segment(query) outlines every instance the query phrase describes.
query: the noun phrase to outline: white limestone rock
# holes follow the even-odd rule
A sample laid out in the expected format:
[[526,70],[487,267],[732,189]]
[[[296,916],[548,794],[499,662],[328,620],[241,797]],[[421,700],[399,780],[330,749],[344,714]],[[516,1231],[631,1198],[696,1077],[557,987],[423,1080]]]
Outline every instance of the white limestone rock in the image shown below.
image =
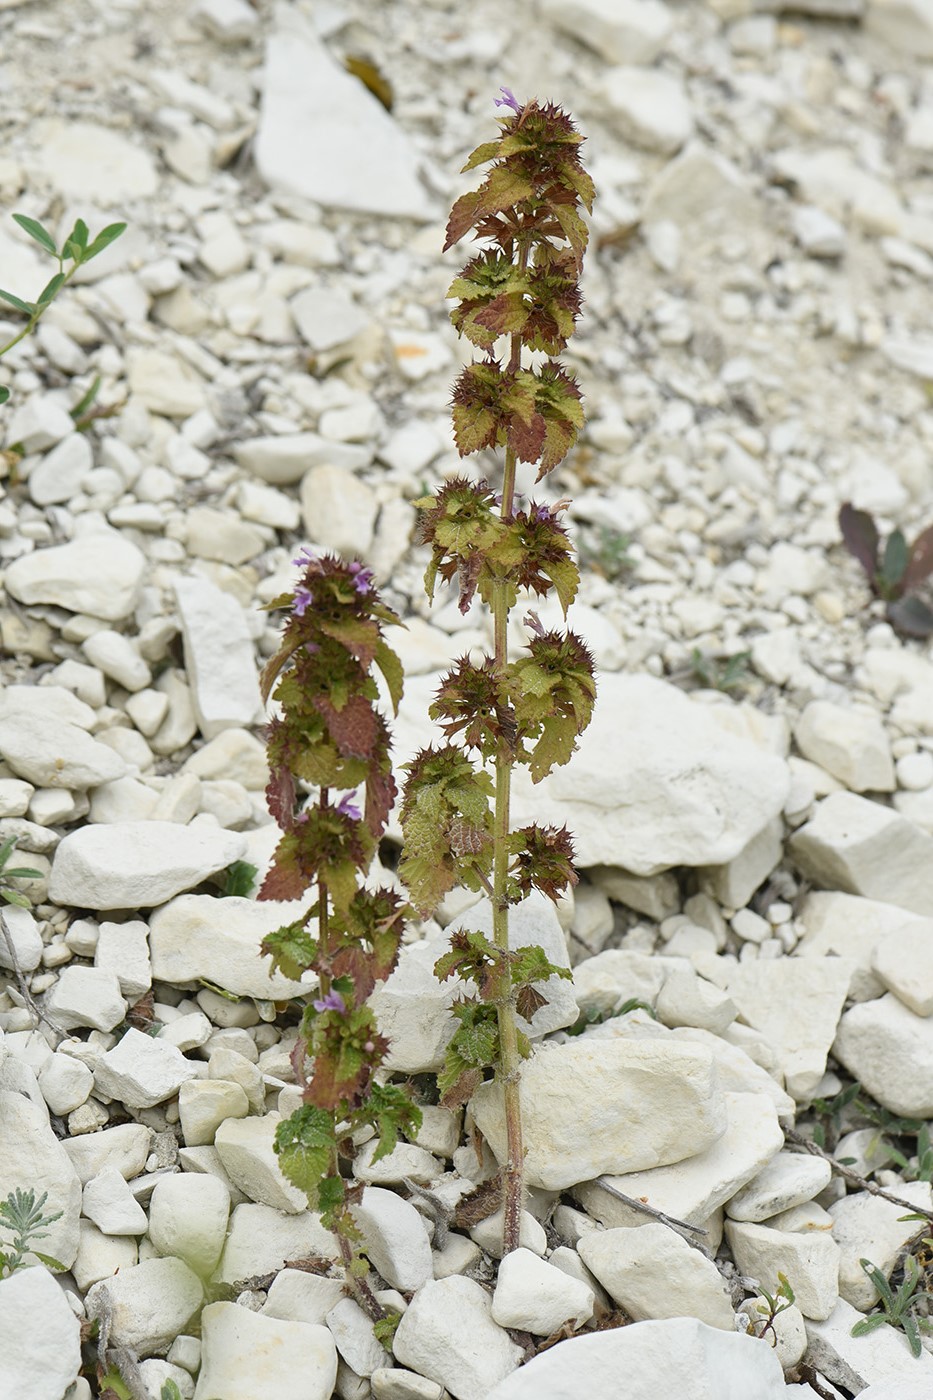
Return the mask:
[[445,1279],[427,1282],[414,1296],[396,1331],[393,1348],[397,1360],[414,1371],[444,1386],[456,1400],[487,1400],[492,1390],[520,1365],[522,1351],[492,1319],[490,1297],[480,1285],[471,1279],[454,1276]]
[[[810,958],[839,957],[849,963],[852,969],[848,994],[851,999],[861,1002],[875,999],[884,993],[884,985],[874,970],[874,952],[897,933],[925,921],[893,904],[834,891],[811,891],[800,906],[799,920],[805,930],[795,950],[795,956]],[[918,938],[926,937],[917,929]]]
[[84,1186],[82,1198],[82,1215],[91,1221],[104,1233],[110,1236],[139,1236],[147,1231],[147,1214],[131,1192],[123,1175],[115,1166],[106,1166]]
[[37,1075],[41,1092],[51,1112],[59,1116],[65,1116],[85,1103],[93,1087],[93,1075],[86,1065],[66,1054],[57,1053],[52,1055]]
[[66,544],[36,551],[13,562],[5,572],[4,585],[10,595],[26,605],[45,603],[59,606],[73,613],[83,613],[112,622],[128,618],[136,605],[146,566],[145,556],[137,546],[116,531],[78,536]]
[[[711,1216],[767,1165],[783,1145],[783,1137],[772,1102],[759,1093],[728,1093],[724,1094],[727,1116],[727,1130],[707,1149],[676,1163],[648,1170],[606,1175],[606,1185],[689,1223],[706,1228]],[[590,1215],[608,1227],[643,1226],[645,1217],[602,1186],[597,1180],[579,1184],[572,1193]]]
[[337,1251],[333,1236],[321,1225],[319,1216],[309,1211],[298,1214],[286,1214],[266,1205],[250,1203],[236,1205],[231,1214],[229,1231],[216,1277],[218,1282],[231,1283],[260,1274],[281,1270],[287,1260],[312,1255],[333,1258]]
[[304,1212],[308,1205],[306,1193],[291,1184],[281,1171],[273,1146],[276,1127],[281,1120],[280,1115],[273,1113],[259,1117],[231,1118],[220,1125],[215,1134],[214,1143],[226,1171],[232,1181],[250,1200],[286,1212],[296,1214]]
[[5,1199],[11,1191],[32,1189],[37,1197],[46,1192],[47,1200],[44,1208],[47,1215],[62,1211],[61,1218],[49,1225],[47,1234],[41,1245],[42,1251],[70,1267],[76,1255],[78,1246],[78,1222],[81,1206],[81,1184],[63,1145],[52,1131],[44,1105],[37,1106],[22,1094],[0,1089],[0,1139],[3,1149],[0,1153],[0,1199]]
[[692,229],[710,233],[737,224],[746,224],[754,213],[755,200],[745,176],[733,162],[698,140],[689,143],[675,159],[666,164],[648,188],[643,213],[646,222],[670,221],[685,231]]
[[917,1016],[895,996],[889,993],[876,1000],[855,1005],[842,1016],[832,1053],[877,1101],[892,1112],[910,1117],[927,1118],[933,1116],[933,1019]]
[[331,1400],[337,1373],[337,1354],[333,1338],[327,1327],[296,1321],[288,1321],[253,1312],[232,1302],[210,1303],[201,1314],[202,1362],[194,1400],[257,1400],[257,1396],[275,1396],[277,1400]]
[[785,1210],[814,1199],[830,1182],[832,1175],[830,1164],[826,1161],[808,1154],[782,1151],[726,1204],[726,1213],[732,1219],[759,1223]]
[[[571,763],[534,786],[524,768],[513,779],[515,825],[531,822],[567,826],[573,831],[578,866],[617,865],[637,875],[652,875],[673,866],[719,865],[734,858],[782,809],[791,782],[786,761],[749,740],[726,732],[703,704],[690,700],[678,687],[647,675],[609,674],[602,676],[593,720],[582,736]],[[423,715],[436,689],[437,677],[417,677],[408,684],[394,732],[399,762],[411,758],[424,742]]]
[[636,1229],[622,1228],[584,1233],[578,1244],[578,1251],[584,1263],[622,1309],[635,1322],[668,1317],[694,1317],[710,1326],[732,1331],[734,1327],[733,1307],[726,1283],[713,1261],[691,1246],[685,1238],[661,1223],[649,1222]]
[[232,595],[205,578],[186,577],[177,579],[174,585],[184,644],[186,667],[199,728],[206,739],[212,739],[227,728],[241,729],[261,721],[262,710],[253,645],[242,608]]
[[920,1017],[933,1016],[933,919],[912,919],[875,945],[871,961],[872,969],[884,987],[895,994],[906,1007]]
[[844,255],[847,246],[845,229],[839,221],[820,208],[810,205],[802,205],[792,210],[792,225],[795,238],[806,253],[814,258],[835,259]]
[[227,1120],[248,1117],[249,1105],[246,1093],[239,1083],[212,1079],[207,1080],[197,1079],[181,1085],[179,1093],[179,1115],[185,1146],[192,1147],[213,1145],[218,1128]]
[[711,1327],[694,1319],[685,1317],[645,1322],[568,1339],[543,1352],[485,1395],[485,1400],[576,1400],[616,1400],[619,1394],[620,1377],[624,1377],[625,1400],[657,1400],[660,1377],[667,1392],[697,1400],[791,1400],[792,1391],[786,1387],[780,1362],[772,1349],[747,1335]]
[[775,1051],[788,1092],[799,1101],[810,1099],[825,1071],[827,1055],[832,1044],[847,995],[852,970],[844,959],[809,959],[782,958],[741,963],[722,972],[722,980],[745,1023],[761,1031]]
[[689,138],[693,130],[692,110],[681,80],[656,69],[621,66],[609,70],[603,78],[599,93],[610,122],[626,140],[639,147],[667,155],[675,154]]
[[933,7],[928,0],[869,0],[864,26],[868,32],[875,35],[900,53],[908,55],[917,60],[933,59]]
[[[839,1292],[843,1299],[863,1313],[872,1309],[879,1300],[878,1290],[860,1265],[860,1259],[867,1257],[888,1279],[902,1249],[920,1228],[917,1221],[904,1220],[905,1208],[866,1191],[848,1194],[828,1208],[833,1221],[833,1238],[840,1249]],[[927,1213],[931,1208],[931,1187],[929,1182],[918,1181],[897,1186],[897,1194]]]
[[192,12],[192,18],[215,39],[224,44],[234,45],[247,42],[258,34],[260,22],[256,11],[244,0],[197,0]]
[[794,731],[798,747],[806,758],[824,768],[853,792],[877,791],[892,792],[896,785],[890,742],[880,719],[875,712],[822,701],[812,701],[803,711]]
[[753,1223],[727,1220],[725,1226],[726,1236],[736,1264],[742,1274],[755,1279],[759,1285],[774,1294],[781,1283],[777,1275],[782,1272],[792,1283],[797,1305],[805,1318],[824,1320],[833,1312],[838,1296],[840,1250],[835,1241],[827,1234],[816,1232],[788,1232]]
[[812,819],[792,836],[788,847],[804,875],[819,885],[889,903],[927,917],[933,904],[933,837],[887,807],[849,792],[833,793],[819,803]]
[[266,1300],[261,1310],[265,1315],[284,1320],[300,1321],[323,1325],[329,1312],[345,1295],[343,1282],[339,1279],[326,1278],[296,1269],[285,1268],[278,1273],[269,1287]]
[[353,1207],[354,1217],[363,1234],[366,1250],[374,1266],[391,1286],[406,1293],[419,1288],[432,1278],[431,1248],[421,1215],[410,1203],[395,1193],[378,1187],[366,1187],[359,1204]]
[[20,1269],[0,1282],[0,1394],[22,1400],[59,1400],[75,1382],[82,1365],[79,1320],[69,1305],[64,1292],[47,1268],[39,1266]]
[[301,290],[290,302],[291,311],[303,340],[318,354],[347,343],[362,332],[371,322],[370,314],[349,297],[335,288],[314,286]]
[[372,1322],[354,1299],[345,1296],[327,1313],[326,1324],[333,1338],[340,1356],[346,1365],[358,1376],[367,1378],[386,1362],[386,1350],[374,1335]]
[[[725,1106],[714,1074],[712,1054],[700,1046],[616,1040],[603,1043],[581,1039],[562,1045],[545,1044],[521,1065],[521,1097],[527,1147],[525,1167],[528,1184],[558,1191],[606,1173],[637,1171],[677,1162],[711,1147],[726,1129]],[[505,1122],[502,1089],[494,1081],[479,1086],[472,1103],[475,1120],[500,1162],[506,1158]],[[632,1131],[633,1121],[641,1124],[638,1133]]]
[[[44,944],[35,919],[30,910],[14,905],[7,905],[3,911],[5,923],[12,942],[16,963],[21,971],[25,973],[34,971],[40,965]],[[13,964],[5,938],[0,937],[0,968],[12,970]]]
[[95,1284],[116,1274],[119,1270],[132,1267],[138,1263],[138,1248],[136,1239],[125,1236],[109,1236],[89,1221],[81,1219],[80,1224],[79,1248],[71,1271],[79,1288],[83,1293]]
[[194,1065],[184,1057],[176,1047],[130,1027],[115,1046],[101,1057],[94,1072],[95,1084],[100,1093],[120,1101],[130,1108],[148,1108],[174,1097],[183,1083],[196,1077],[197,1071]]
[[83,651],[88,660],[103,673],[129,692],[140,692],[151,683],[152,677],[149,667],[133,644],[126,636],[111,629],[101,629],[90,636],[83,644]]
[[741,911],[749,902],[752,896],[780,862],[783,856],[784,824],[781,817],[776,817],[758,832],[736,856],[724,864],[708,867],[700,871],[698,885],[700,891],[711,896],[721,904]]
[[128,1123],[66,1139],[62,1145],[73,1165],[80,1183],[84,1185],[109,1166],[115,1167],[127,1181],[143,1172],[150,1149],[152,1130],[141,1123]]
[[673,21],[667,6],[658,0],[543,0],[542,12],[559,30],[584,43],[606,60],[617,63],[650,63],[656,58],[671,30]]
[[[101,910],[120,909],[145,909],[161,905],[242,857],[246,846],[242,834],[224,831],[206,822],[184,827],[171,822],[141,821],[86,826],[69,833],[56,849],[49,889],[50,899],[62,905]],[[151,929],[153,964],[156,958],[154,933]],[[153,966],[153,975],[164,978]]]
[[[305,909],[304,902],[255,901],[233,896],[220,899],[209,895],[183,895],[156,911],[150,921],[150,949],[154,979],[175,984],[195,984],[204,978],[237,995],[269,999],[287,999],[313,990],[314,982],[296,982],[278,973],[270,975],[270,959],[257,954],[264,936],[295,918]],[[193,828],[173,828],[188,836]]]
[[65,503],[78,493],[86,476],[93,466],[93,457],[90,442],[85,434],[72,432],[53,447],[31,471],[27,482],[30,497],[35,504],[40,506]]
[[128,1347],[141,1358],[164,1352],[179,1333],[183,1332],[201,1305],[203,1292],[199,1279],[180,1258],[151,1258],[131,1267],[123,1268],[113,1276],[95,1284],[86,1295],[87,1317],[94,1319],[109,1310],[111,1317],[110,1341],[112,1345]]
[[159,1255],[181,1257],[201,1278],[210,1275],[217,1265],[224,1245],[230,1209],[230,1192],[222,1180],[207,1174],[180,1173],[160,1178],[156,1183],[150,1201],[148,1234]]
[[103,208],[125,207],[126,201],[152,196],[158,188],[159,178],[154,159],[142,144],[107,126],[95,122],[54,117],[43,121],[37,129],[36,165],[52,186],[68,200],[86,200],[89,190],[93,190],[95,201]]
[[371,454],[367,449],[353,445],[335,444],[312,432],[301,432],[277,436],[261,436],[247,440],[234,448],[234,456],[239,465],[272,485],[287,485],[299,481],[310,468],[321,463],[329,463],[343,467],[348,472],[371,461]]
[[302,518],[309,540],[318,547],[350,558],[366,559],[371,545],[378,506],[376,495],[369,486],[347,474],[345,470],[328,463],[322,463],[309,469],[301,481]]
[[71,723],[58,723],[52,731],[42,716],[17,710],[0,715],[0,755],[17,775],[42,788],[64,788],[80,791],[123,777],[127,764],[111,749],[94,739],[81,728]]
[[528,1249],[518,1248],[507,1255],[500,1264],[492,1304],[492,1318],[501,1327],[526,1330],[540,1336],[548,1336],[567,1321],[575,1328],[581,1326],[593,1316],[595,1296],[593,1290],[584,1283],[546,1262]]
[[[275,27],[267,42],[255,159],[260,176],[271,188],[333,207],[380,215],[424,219],[432,217],[430,203],[418,177],[414,152],[402,131],[372,94],[336,63],[303,16],[280,5],[275,16]],[[293,159],[296,133],[305,139],[305,156],[299,164]]]
[[65,1029],[89,1026],[100,1031],[109,1032],[125,1018],[128,1004],[121,993],[119,981],[114,974],[101,969],[73,965],[62,968],[57,982],[49,994],[47,1004],[50,1015]]

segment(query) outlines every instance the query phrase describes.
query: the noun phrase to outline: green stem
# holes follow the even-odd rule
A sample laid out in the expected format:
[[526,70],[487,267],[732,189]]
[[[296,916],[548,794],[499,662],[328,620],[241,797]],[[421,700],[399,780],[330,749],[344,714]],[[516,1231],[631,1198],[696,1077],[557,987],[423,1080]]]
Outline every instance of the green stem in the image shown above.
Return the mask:
[[70,281],[79,264],[75,263],[65,276],[63,282],[50,300],[37,309],[35,313],[31,316],[24,329],[6,344],[0,348],[0,358],[32,332],[45,312],[65,285]]
[[[503,1085],[507,1140],[507,1159],[504,1165],[504,1209],[503,1254],[519,1248],[524,1189],[524,1163],[520,1095],[520,1057],[514,998],[510,991],[508,999],[497,1007],[500,1048],[500,1068]],[[512,756],[503,745],[496,758],[495,783],[493,890],[493,936],[496,947],[505,954],[509,952],[507,886]],[[498,675],[504,676],[508,663],[508,580],[502,580],[495,585],[493,595],[495,665]],[[506,453],[502,494],[501,517],[508,520],[513,514],[516,472],[516,454],[510,447]],[[513,334],[509,369],[513,372],[521,366],[521,338]]]

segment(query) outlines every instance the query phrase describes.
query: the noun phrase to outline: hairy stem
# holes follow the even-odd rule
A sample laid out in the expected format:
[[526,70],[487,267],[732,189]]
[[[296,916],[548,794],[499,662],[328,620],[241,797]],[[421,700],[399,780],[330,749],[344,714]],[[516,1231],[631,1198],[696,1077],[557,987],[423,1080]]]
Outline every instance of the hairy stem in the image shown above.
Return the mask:
[[374,1323],[386,1318],[386,1311],[375,1296],[369,1281],[368,1277],[357,1277],[354,1268],[357,1256],[349,1239],[339,1227],[334,1230],[340,1249],[342,1262],[344,1267],[346,1285],[350,1290],[358,1304]]
[[[523,1147],[520,1096],[520,1059],[514,997],[510,993],[507,1001],[499,1005],[497,1011],[507,1135],[507,1160],[504,1166],[504,1217],[503,1250],[506,1254],[519,1247],[523,1194]],[[505,953],[509,952],[507,885],[512,755],[501,745],[496,761],[495,787],[493,893],[493,936],[496,947]],[[496,672],[502,677],[508,665],[508,624],[507,581],[503,580],[495,585],[493,601]],[[506,452],[502,496],[501,515],[504,520],[512,516],[515,490],[516,454],[510,447]],[[512,337],[510,367],[513,371],[520,365],[521,341],[517,335]]]

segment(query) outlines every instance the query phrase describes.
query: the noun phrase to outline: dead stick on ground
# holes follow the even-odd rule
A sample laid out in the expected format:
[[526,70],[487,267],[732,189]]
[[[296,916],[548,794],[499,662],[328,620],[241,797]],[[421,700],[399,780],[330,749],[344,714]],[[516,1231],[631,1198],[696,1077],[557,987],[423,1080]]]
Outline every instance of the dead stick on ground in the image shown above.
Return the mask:
[[60,1040],[65,1038],[65,1033],[39,1006],[29,989],[19,963],[8,926],[2,910],[0,910],[0,927],[6,946],[8,955],[20,994],[33,1015],[37,1018],[37,1022],[43,1022],[58,1036]]
[[676,1230],[696,1235],[706,1236],[709,1232],[704,1228],[693,1225],[673,1217],[641,1200],[626,1195],[610,1184],[605,1177],[600,1177],[595,1180],[599,1186],[637,1211],[647,1215]]
[[825,1160],[829,1163],[833,1171],[842,1177],[872,1194],[904,1207],[911,1213],[933,1220],[933,1210],[928,1210],[899,1196],[894,1195],[840,1162],[816,1143],[791,1129],[785,1129],[786,1140],[802,1147],[808,1152]]

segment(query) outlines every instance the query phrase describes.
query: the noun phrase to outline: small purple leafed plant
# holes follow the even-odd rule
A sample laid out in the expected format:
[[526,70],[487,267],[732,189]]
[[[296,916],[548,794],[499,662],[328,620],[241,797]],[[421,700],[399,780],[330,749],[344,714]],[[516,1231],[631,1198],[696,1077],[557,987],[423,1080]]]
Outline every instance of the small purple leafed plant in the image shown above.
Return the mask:
[[[375,1079],[389,1048],[366,1001],[378,981],[389,976],[397,961],[406,906],[395,891],[362,887],[396,795],[389,754],[389,727],[376,706],[378,691],[373,666],[379,668],[396,711],[402,691],[402,665],[383,637],[383,627],[399,620],[381,601],[367,567],[305,552],[293,562],[303,571],[295,590],[277,597],[268,607],[289,609],[281,648],[269,661],[261,678],[264,700],[273,692],[281,710],[268,729],[269,808],[283,833],[258,898],[297,901],[313,890],[314,900],[300,918],[268,935],[261,946],[276,968],[295,980],[310,968],[318,974],[319,995],[306,1007],[292,1061],[305,1104],[276,1129],[275,1148],[283,1174],[306,1194],[338,1241],[349,1287],[375,1324],[379,1339],[388,1342],[399,1315],[387,1316],[373,1293],[352,1209],[363,1189],[343,1177],[339,1159],[353,1158],[352,1136],[362,1129],[375,1130],[378,1142],[373,1161],[392,1151],[400,1133],[416,1133],[422,1115],[398,1086]],[[317,800],[305,807],[298,782],[316,786]]]
[[901,529],[895,529],[888,537],[882,550],[880,534],[873,517],[866,511],[855,508],[846,502],[839,511],[839,523],[845,546],[862,566],[874,595],[886,602],[886,618],[896,630],[908,636],[923,637],[933,635],[933,609],[915,591],[933,574],[933,526],[928,527],[909,546]]
[[[464,656],[444,678],[430,711],[448,742],[423,749],[410,764],[401,813],[405,847],[399,871],[419,912],[427,916],[454,885],[485,891],[493,906],[493,939],[476,930],[456,932],[434,971],[441,980],[456,975],[476,985],[476,994],[453,1003],[458,1025],[438,1081],[444,1105],[464,1104],[491,1070],[503,1085],[508,1156],[503,1165],[505,1253],[518,1247],[523,1195],[520,1064],[531,1049],[517,1022],[545,1004],[539,985],[552,975],[569,976],[536,945],[509,950],[508,911],[536,888],[555,900],[576,881],[571,838],[566,828],[510,827],[510,787],[514,766],[527,763],[534,782],[568,761],[591,715],[595,693],[593,659],[583,642],[570,631],[548,630],[529,612],[527,651],[510,662],[507,643],[509,615],[522,588],[543,597],[554,590],[565,614],[580,581],[570,542],[558,518],[568,503],[517,505],[517,463],[538,464],[537,481],[562,461],[584,423],[580,389],[556,359],[572,334],[581,303],[579,279],[588,233],[579,205],[590,208],[595,190],[580,161],[581,137],[569,116],[553,104],[520,103],[504,88],[499,136],[475,149],[464,169],[492,166],[480,187],[454,203],[444,250],[472,232],[482,246],[451,285],[452,322],[484,355],[463,370],[453,390],[453,427],[460,455],[504,448],[502,491],[463,476],[447,481],[435,495],[415,502],[422,512],[422,540],[432,548],[424,584],[431,599],[437,579],[458,583],[461,612],[478,596],[493,614],[495,647],[480,665]],[[500,337],[508,337],[505,358],[494,355]],[[533,365],[524,352],[541,352],[546,358]]]

